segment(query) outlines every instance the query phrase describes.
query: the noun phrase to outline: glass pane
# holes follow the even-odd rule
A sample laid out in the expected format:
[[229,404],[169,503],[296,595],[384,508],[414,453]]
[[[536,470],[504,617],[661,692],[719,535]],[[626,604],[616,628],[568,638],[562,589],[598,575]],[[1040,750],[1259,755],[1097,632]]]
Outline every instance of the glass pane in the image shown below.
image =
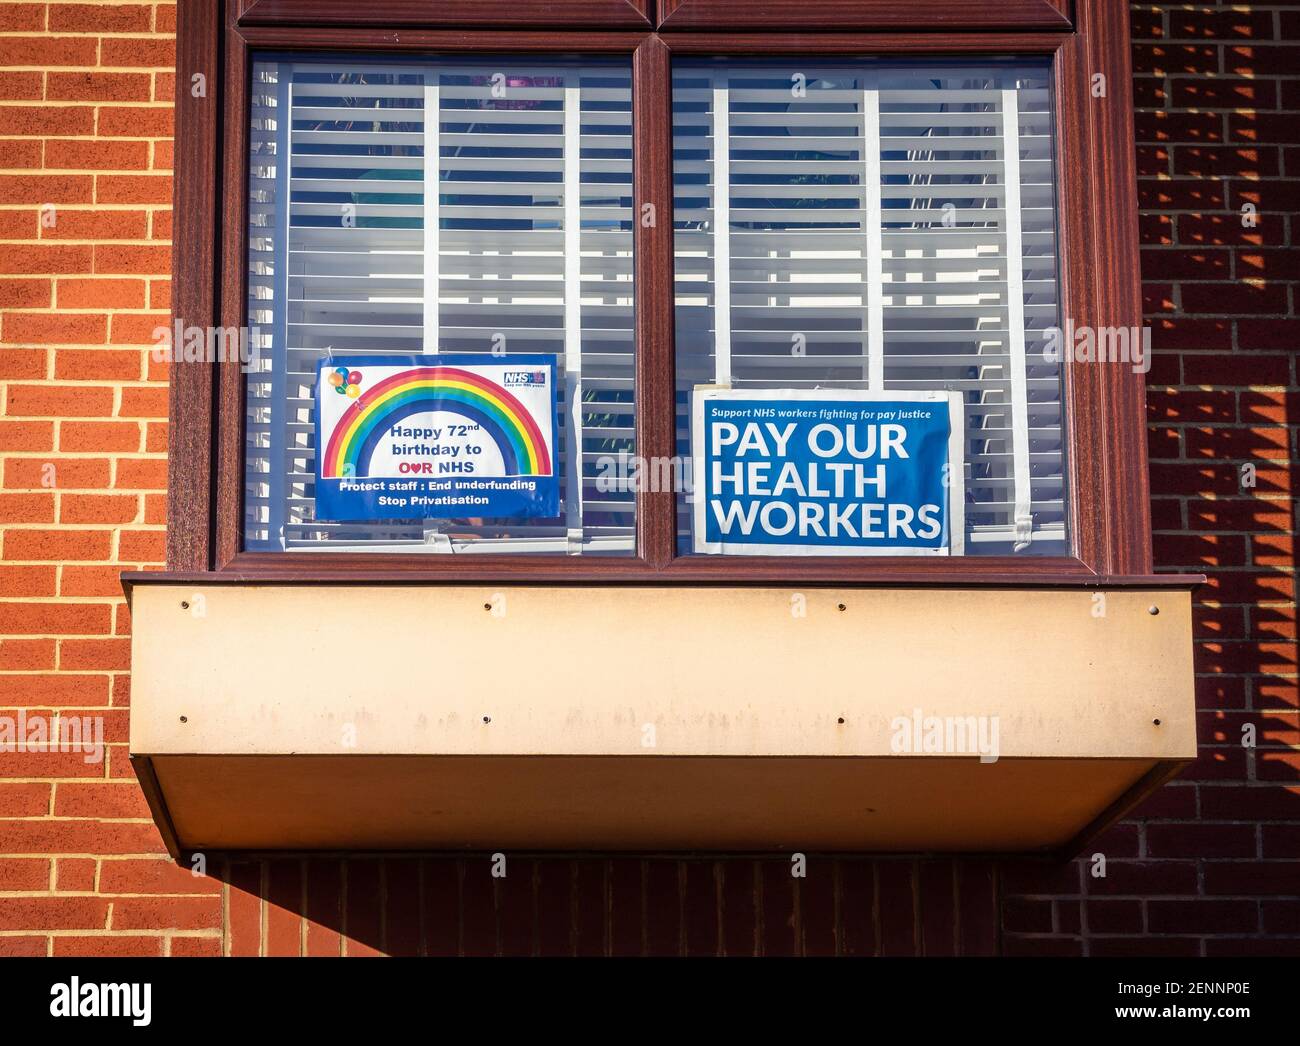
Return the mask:
[[[256,357],[248,367],[244,546],[252,550],[631,554],[634,550],[633,495],[599,484],[602,458],[633,455],[633,301],[630,62],[554,61],[531,57],[397,60],[364,56],[266,56],[254,64],[251,114],[249,320]],[[520,475],[539,488],[559,485],[555,504],[537,497],[526,511],[501,494],[455,501],[448,495],[390,497],[398,467],[419,479],[421,494]],[[384,509],[372,493],[361,513],[360,480],[383,473]]]
[[[691,404],[700,385],[732,391],[700,395],[705,401],[750,403],[748,418],[764,417],[759,408],[816,400],[856,407],[858,450],[866,450],[867,418],[932,412],[952,431],[952,454],[927,460],[946,461],[955,474],[945,479],[952,531],[939,548],[921,549],[883,539],[868,541],[847,524],[837,540],[766,551],[796,554],[1068,554],[1061,367],[1043,354],[1046,333],[1059,324],[1052,108],[1049,62],[786,61],[676,61],[673,76],[678,452],[691,456]],[[679,551],[708,551],[700,520],[713,519],[713,505],[696,520],[691,497],[679,494]],[[795,490],[817,484],[800,468]],[[827,506],[812,512],[814,538]],[[702,496],[707,485],[697,473],[693,487]]]

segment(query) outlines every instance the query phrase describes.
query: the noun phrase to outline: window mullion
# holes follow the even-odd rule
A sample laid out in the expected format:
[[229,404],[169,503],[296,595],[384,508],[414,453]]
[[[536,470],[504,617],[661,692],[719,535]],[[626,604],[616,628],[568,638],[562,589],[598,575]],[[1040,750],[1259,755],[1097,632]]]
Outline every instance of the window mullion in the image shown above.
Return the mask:
[[[671,62],[667,46],[654,36],[639,44],[633,60],[633,211],[635,294],[635,452],[642,462],[671,462],[677,452],[677,398],[675,354],[674,199],[674,169]],[[677,532],[677,510],[674,489],[653,482],[639,484],[635,491],[638,554],[652,570],[666,566],[674,558]]]

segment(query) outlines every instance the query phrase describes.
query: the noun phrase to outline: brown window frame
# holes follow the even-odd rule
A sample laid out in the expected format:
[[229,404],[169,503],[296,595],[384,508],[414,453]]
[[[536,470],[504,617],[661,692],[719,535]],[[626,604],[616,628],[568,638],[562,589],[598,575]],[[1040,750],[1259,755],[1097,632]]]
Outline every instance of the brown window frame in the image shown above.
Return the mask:
[[[1049,7],[1062,17],[1065,0],[1022,0],[979,6],[981,20],[995,9],[1001,24],[996,33],[973,19],[970,0],[939,0],[921,5],[890,0],[822,0],[819,5],[792,4],[804,26],[868,23],[879,32],[777,32],[783,4],[754,3],[743,31],[675,31],[676,18],[692,10],[709,25],[738,18],[734,0],[657,0],[595,0],[529,5],[527,0],[391,0],[362,6],[353,0],[188,0],[179,9],[173,315],[190,325],[240,327],[246,320],[248,78],[252,51],[491,52],[623,54],[632,56],[634,200],[672,214],[671,59],[675,55],[927,55],[1030,54],[1054,58],[1062,315],[1083,326],[1141,326],[1136,183],[1126,3],[1121,0],[1074,0],[1073,20],[1048,31],[1023,31],[1025,10]],[[1064,392],[1071,555],[959,557],[725,557],[678,553],[674,493],[637,492],[635,556],[611,557],[495,553],[463,557],[432,554],[246,552],[242,548],[244,374],[236,362],[171,365],[167,566],[173,572],[223,574],[230,579],[509,582],[1096,584],[1152,581],[1143,375],[1129,366],[1066,363]],[[675,454],[673,252],[672,221],[635,229],[637,454],[667,460]],[[195,98],[189,88],[197,73],[208,79],[206,96]],[[924,8],[926,24],[948,32],[915,32],[916,10]],[[1095,75],[1105,76],[1106,97],[1091,96]],[[560,20],[536,29],[543,7]]]

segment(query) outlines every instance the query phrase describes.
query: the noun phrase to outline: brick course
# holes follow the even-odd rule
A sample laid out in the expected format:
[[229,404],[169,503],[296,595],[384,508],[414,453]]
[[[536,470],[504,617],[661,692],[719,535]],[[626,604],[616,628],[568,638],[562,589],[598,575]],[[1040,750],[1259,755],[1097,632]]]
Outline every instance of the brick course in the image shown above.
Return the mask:
[[[1300,954],[1300,692],[1297,687],[1295,580],[1300,248],[1296,243],[1300,138],[1300,16],[1289,2],[1254,6],[1133,4],[1132,27],[1145,304],[1156,351],[1148,399],[1155,556],[1160,570],[1207,572],[1195,629],[1201,759],[1072,864],[811,857],[806,880],[790,879],[787,859],[510,858],[506,880],[491,880],[486,857],[218,857],[198,877],[168,860],[126,759],[129,622],[116,578],[120,570],[160,565],[165,521],[166,371],[148,359],[152,331],[169,309],[174,5],[167,3],[0,3],[0,580],[0,713],[104,715],[108,758],[88,765],[76,754],[0,754],[0,954],[79,955],[631,953],[1145,955]],[[1106,857],[1106,877],[1095,877],[1093,851]],[[1240,745],[1246,727],[1255,728],[1258,748]]]

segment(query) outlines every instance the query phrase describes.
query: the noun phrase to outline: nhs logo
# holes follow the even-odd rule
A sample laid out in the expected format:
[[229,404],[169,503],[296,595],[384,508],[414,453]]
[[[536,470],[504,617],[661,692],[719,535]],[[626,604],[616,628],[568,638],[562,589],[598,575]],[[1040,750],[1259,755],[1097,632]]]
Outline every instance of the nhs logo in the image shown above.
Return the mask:
[[503,381],[504,385],[508,386],[531,385],[545,385],[547,381],[547,370],[535,370],[529,371],[517,370],[515,371],[505,371]]

